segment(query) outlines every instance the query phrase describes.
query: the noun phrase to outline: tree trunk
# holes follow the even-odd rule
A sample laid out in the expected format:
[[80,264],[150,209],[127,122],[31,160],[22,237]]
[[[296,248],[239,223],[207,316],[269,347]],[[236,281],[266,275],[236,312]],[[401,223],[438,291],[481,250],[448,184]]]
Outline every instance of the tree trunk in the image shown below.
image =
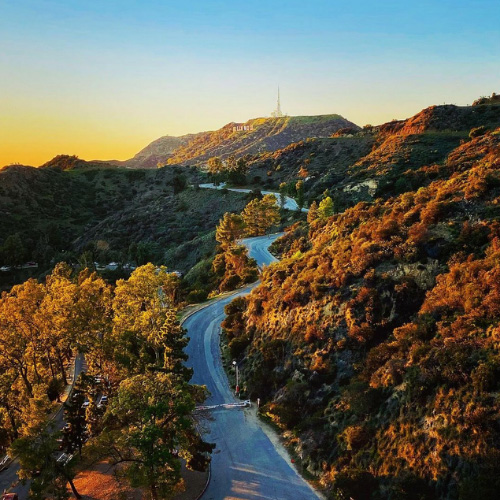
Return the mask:
[[151,491],[151,496],[152,500],[158,500],[158,495],[157,491],[156,484],[152,484],[150,489]]
[[50,369],[52,376],[52,378],[55,378],[55,375],[53,366],[50,355],[50,351],[47,349],[46,351],[46,355],[47,359]]
[[60,368],[60,371],[63,379],[64,385],[68,385],[68,383],[65,371],[64,366],[63,360],[60,352],[58,348],[56,351],[57,352],[58,360]]
[[83,497],[78,493],[72,479],[68,477],[69,478],[67,478],[74,496],[75,498],[80,499]]
[[33,393],[32,386],[28,378],[27,372],[28,371],[20,367],[20,373],[23,380],[29,396],[31,398],[33,397]]
[[14,413],[11,407],[8,403],[9,402],[5,402],[4,407],[6,410],[10,420],[11,426],[13,430],[14,437],[16,440],[19,436],[17,423],[15,419]]
[[41,378],[38,371],[37,364],[37,358],[35,353],[33,352],[32,358],[33,368],[37,383],[38,382],[40,382]]

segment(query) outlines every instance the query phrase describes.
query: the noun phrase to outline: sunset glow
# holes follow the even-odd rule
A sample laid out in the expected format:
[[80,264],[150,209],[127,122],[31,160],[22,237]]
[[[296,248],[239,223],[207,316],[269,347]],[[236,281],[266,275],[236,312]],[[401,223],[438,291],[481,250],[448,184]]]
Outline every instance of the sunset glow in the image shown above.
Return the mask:
[[157,137],[217,129],[228,122],[269,115],[275,104],[277,84],[281,86],[283,110],[291,115],[338,113],[360,125],[383,122],[412,115],[430,103],[470,104],[478,95],[490,95],[498,84],[500,73],[498,56],[500,5],[496,1],[462,2],[369,2],[312,1],[307,3],[296,1],[250,1],[236,6],[234,2],[170,1],[121,2],[4,0],[0,5],[0,166],[14,162],[39,165],[57,154],[75,154],[86,159],[127,159]]

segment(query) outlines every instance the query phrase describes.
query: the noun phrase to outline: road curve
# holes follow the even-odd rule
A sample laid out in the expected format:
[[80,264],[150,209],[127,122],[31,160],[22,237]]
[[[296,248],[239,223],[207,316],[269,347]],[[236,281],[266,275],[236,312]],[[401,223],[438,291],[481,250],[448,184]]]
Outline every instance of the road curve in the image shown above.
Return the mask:
[[[226,189],[230,191],[245,193],[249,193],[253,191],[251,189],[226,187],[226,183],[222,183],[218,185],[211,183],[206,183],[204,184],[200,184],[199,187],[205,189]],[[285,196],[285,202],[283,207],[284,209],[297,211],[299,209],[296,200],[290,197]],[[279,201],[280,194],[276,192],[261,190],[262,195],[272,194],[276,196]],[[305,208],[302,208],[301,211],[307,213],[309,209]]]
[[[309,500],[321,498],[300,476],[290,464],[290,459],[273,445],[253,409],[219,408],[211,411],[202,423],[205,440],[217,444],[212,456],[211,479],[207,489],[203,496],[203,500]],[[194,369],[193,383],[206,385],[211,394],[207,401],[207,405],[215,405],[225,403],[233,403],[237,401],[231,390],[222,364],[219,345],[220,325],[224,317],[224,306],[237,296],[249,293],[252,287],[215,302],[193,314],[185,320],[184,325],[190,338],[186,351],[189,356],[188,365]],[[242,240],[249,249],[250,256],[256,259],[260,268],[277,260],[266,250],[270,243],[280,235],[275,235]]]

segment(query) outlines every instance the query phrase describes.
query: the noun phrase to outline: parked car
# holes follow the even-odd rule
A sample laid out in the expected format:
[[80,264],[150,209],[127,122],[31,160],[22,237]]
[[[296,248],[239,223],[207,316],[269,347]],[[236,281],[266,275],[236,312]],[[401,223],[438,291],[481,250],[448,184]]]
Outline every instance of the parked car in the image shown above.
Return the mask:
[[18,500],[19,498],[17,494],[15,493],[4,493],[1,498],[1,500]]

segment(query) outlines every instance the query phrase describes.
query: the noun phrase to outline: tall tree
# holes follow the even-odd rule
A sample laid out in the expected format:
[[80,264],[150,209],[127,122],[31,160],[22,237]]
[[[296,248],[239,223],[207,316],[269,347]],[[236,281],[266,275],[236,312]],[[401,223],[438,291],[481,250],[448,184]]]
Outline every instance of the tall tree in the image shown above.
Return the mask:
[[280,207],[283,211],[286,202],[286,198],[288,190],[288,185],[284,182],[279,185],[279,199]]
[[245,223],[241,215],[226,212],[223,217],[219,222],[219,224],[216,229],[216,239],[220,244],[222,248],[226,248],[232,246],[238,239],[242,237],[245,229]]
[[157,341],[163,351],[163,369],[170,373],[180,375],[187,383],[192,375],[192,369],[187,368],[184,363],[188,358],[184,351],[190,339],[185,336],[185,331],[181,326],[177,318],[175,310],[169,309],[166,314],[165,321],[160,330]]
[[205,396],[205,390],[199,386],[192,386],[172,374],[155,372],[145,375],[139,375],[126,379],[120,384],[117,395],[107,414],[107,430],[101,435],[99,442],[102,451],[111,456],[111,462],[124,464],[126,473],[133,486],[148,487],[152,499],[169,498],[174,488],[180,481],[180,458],[185,459],[189,468],[204,469],[209,461],[207,455],[213,447],[202,441],[199,437],[191,417],[196,401],[202,401]]
[[214,184],[218,185],[221,180],[222,175],[224,171],[224,164],[221,159],[222,158],[216,157],[212,157],[207,161],[207,166],[209,174],[211,174]]
[[261,200],[255,199],[250,202],[245,208],[242,214],[243,219],[246,225],[246,234],[249,236],[257,236],[264,235],[268,229],[279,223],[280,219],[279,209],[277,204],[277,200],[275,196],[271,194],[266,194]]
[[304,184],[303,180],[299,180],[296,184],[296,199],[299,210],[303,208],[305,203]]
[[30,498],[34,500],[43,500],[50,498],[61,500],[68,498],[67,485],[69,483],[75,498],[80,499],[81,495],[77,491],[73,481],[75,474],[72,461],[58,460],[60,454],[56,440],[57,434],[45,429],[40,434],[27,436],[16,440],[12,446],[12,454],[18,457],[20,468],[18,474],[21,480],[31,480],[30,489]]
[[333,215],[334,208],[333,203],[333,202],[330,196],[326,196],[320,203],[317,211],[318,213],[318,217],[323,220]]
[[[163,290],[170,290],[174,279],[173,275],[163,266],[157,269],[152,263],[138,268],[133,272],[128,280],[118,280],[116,287],[113,303],[114,319],[113,335],[116,345],[116,352],[122,362],[131,369],[133,364],[137,370],[142,365],[141,371],[145,369],[148,364],[157,362],[160,358],[161,351],[155,342],[158,333],[165,322],[167,312],[171,306],[169,299]],[[155,357],[151,357],[150,353],[154,353]],[[177,283],[179,278],[175,278]]]
[[14,266],[18,266],[25,262],[26,251],[21,237],[19,233],[16,233],[7,237],[3,245],[0,249],[0,254],[3,260],[4,264]]
[[309,208],[309,210],[307,216],[307,220],[310,225],[313,222],[318,219],[319,214],[318,213],[318,205],[316,201],[313,201]]

